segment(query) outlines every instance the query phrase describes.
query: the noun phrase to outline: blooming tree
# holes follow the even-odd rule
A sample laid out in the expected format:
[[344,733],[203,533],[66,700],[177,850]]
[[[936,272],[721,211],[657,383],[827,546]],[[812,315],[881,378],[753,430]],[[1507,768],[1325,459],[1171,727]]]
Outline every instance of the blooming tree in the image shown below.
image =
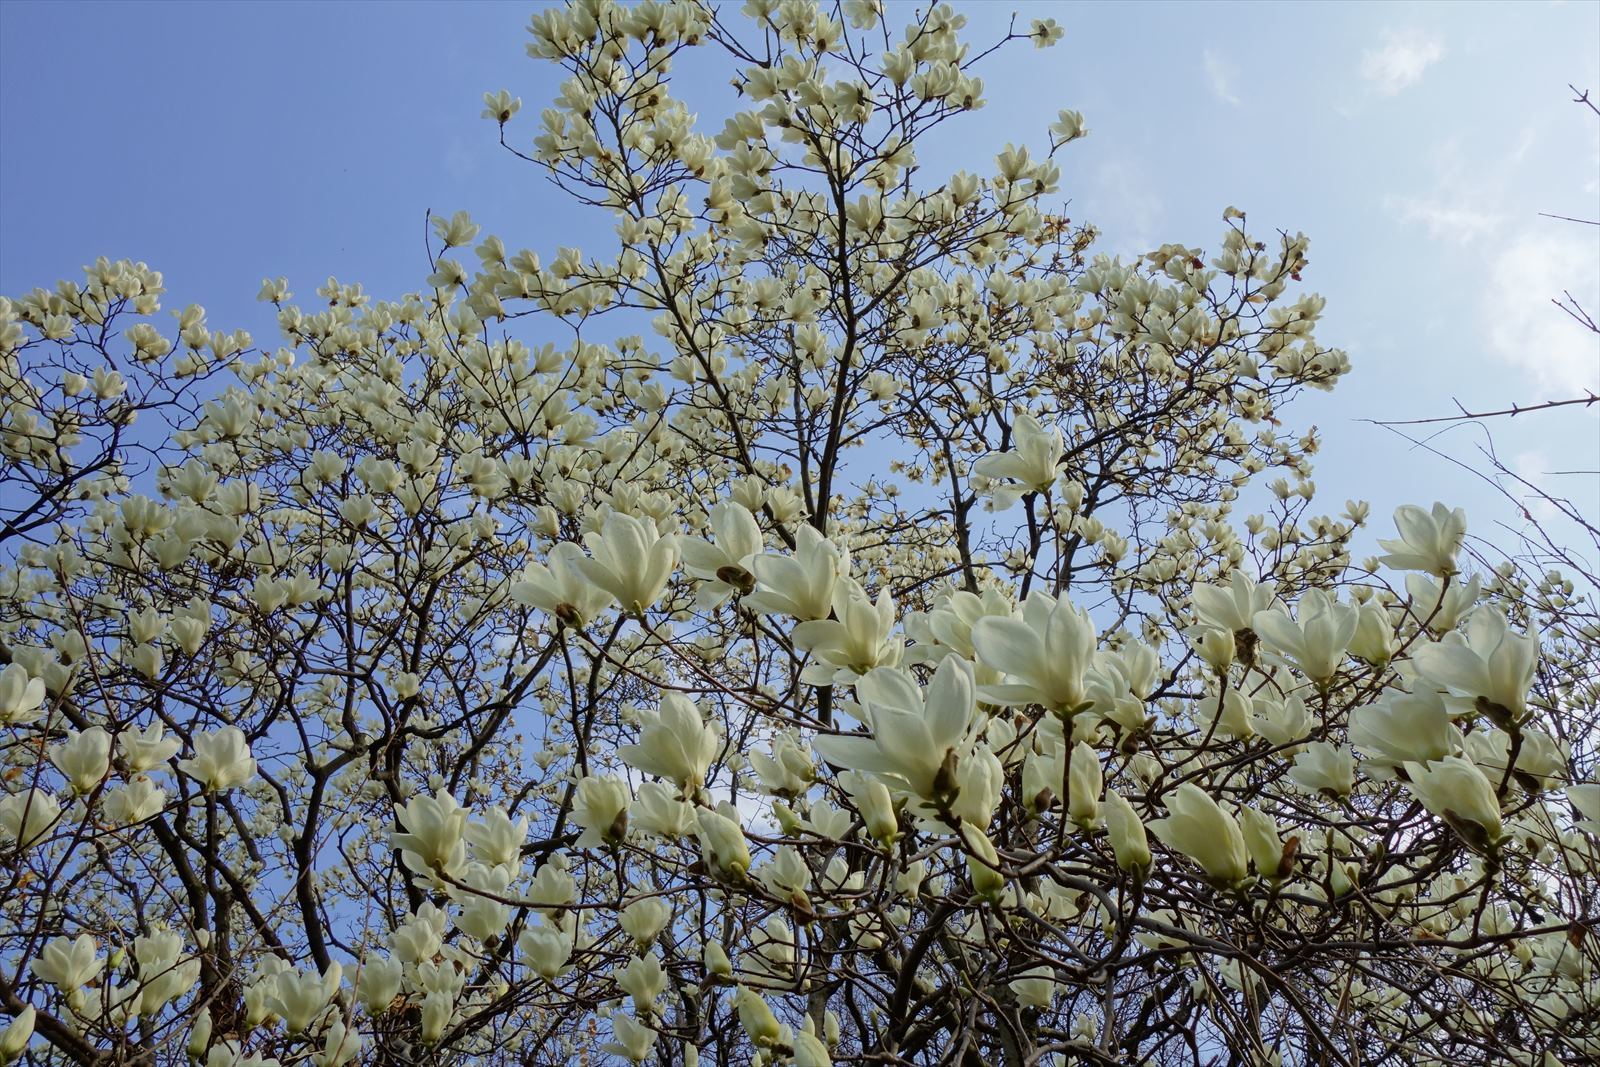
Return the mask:
[[[211,328],[198,306],[161,319],[162,277],[142,264],[98,261],[82,281],[1,300],[0,637],[0,1061],[273,1066],[372,1063],[928,1064],[1592,1062],[1600,1053],[1600,786],[1594,785],[1597,617],[1560,575],[1532,575],[1470,543],[1460,510],[1402,507],[1375,560],[1351,558],[1367,506],[1312,513],[1315,436],[1284,431],[1279,412],[1301,389],[1333,387],[1347,360],[1315,337],[1322,300],[1299,289],[1307,239],[1254,233],[1231,207],[1214,248],[1164,245],[1132,261],[1094,253],[1095,231],[1057,213],[1058,155],[1086,129],[1065,111],[1040,150],[1014,146],[940,181],[919,166],[919,151],[973,122],[994,48],[1053,44],[1063,31],[1047,20],[974,50],[957,9],[933,5],[891,32],[879,1],[749,0],[740,16],[705,3],[581,1],[535,15],[529,52],[568,75],[530,140],[508,91],[485,97],[503,144],[615,227],[610,251],[513,252],[461,213],[437,219],[425,286],[390,302],[332,278],[307,308],[269,279],[282,346]],[[705,126],[671,93],[673,67],[723,63],[744,109]]]

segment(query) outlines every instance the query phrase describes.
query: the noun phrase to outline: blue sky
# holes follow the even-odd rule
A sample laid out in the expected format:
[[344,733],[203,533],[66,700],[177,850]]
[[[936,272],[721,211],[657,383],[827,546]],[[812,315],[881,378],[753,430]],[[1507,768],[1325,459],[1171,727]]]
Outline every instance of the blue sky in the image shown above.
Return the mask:
[[[975,42],[1002,33],[1009,16],[1058,18],[1067,38],[1051,51],[1015,46],[985,70],[988,109],[923,156],[931,174],[985,167],[1007,141],[1040,145],[1059,107],[1083,110],[1092,134],[1064,153],[1062,189],[1073,215],[1101,226],[1106,250],[1137,253],[1166,240],[1213,246],[1228,204],[1247,210],[1253,231],[1302,230],[1312,238],[1308,286],[1329,298],[1320,338],[1348,350],[1355,370],[1338,390],[1292,407],[1290,426],[1319,425],[1325,440],[1316,478],[1325,509],[1362,496],[1380,517],[1402,501],[1464,504],[1476,531],[1518,522],[1513,508],[1458,468],[1360,420],[1412,418],[1545,400],[1600,388],[1600,345],[1548,304],[1566,288],[1590,309],[1600,308],[1600,228],[1542,219],[1538,212],[1600,218],[1600,122],[1571,102],[1567,83],[1600,90],[1600,3],[1443,4],[1007,4],[963,2]],[[302,299],[331,274],[390,298],[422,284],[424,212],[465,209],[514,249],[603,242],[604,221],[572,212],[534,170],[503,153],[480,114],[482,91],[507,87],[525,101],[511,134],[529,140],[558,72],[523,55],[530,4],[414,3],[7,3],[0,4],[0,294],[51,285],[100,255],[143,259],[166,274],[169,306],[203,303],[215,328],[249,328],[263,345],[277,342],[270,313],[253,298],[263,276],[287,275]],[[1568,411],[1491,423],[1495,449],[1514,467],[1571,495],[1587,515],[1600,515],[1600,474],[1546,475],[1600,469],[1600,412]],[[715,131],[729,99],[724,67],[683,61],[680,89]],[[1435,447],[1482,467],[1483,429],[1457,425],[1434,440]]]

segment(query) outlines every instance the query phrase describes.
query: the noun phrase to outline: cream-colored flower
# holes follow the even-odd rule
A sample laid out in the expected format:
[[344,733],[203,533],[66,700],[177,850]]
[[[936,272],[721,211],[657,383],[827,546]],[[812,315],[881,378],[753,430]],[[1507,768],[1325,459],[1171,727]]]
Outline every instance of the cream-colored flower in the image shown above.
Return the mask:
[[1213,879],[1226,883],[1238,883],[1248,876],[1249,856],[1239,824],[1198,786],[1192,783],[1184,783],[1164,800],[1169,817],[1150,822],[1148,826],[1163,842],[1192,859]]

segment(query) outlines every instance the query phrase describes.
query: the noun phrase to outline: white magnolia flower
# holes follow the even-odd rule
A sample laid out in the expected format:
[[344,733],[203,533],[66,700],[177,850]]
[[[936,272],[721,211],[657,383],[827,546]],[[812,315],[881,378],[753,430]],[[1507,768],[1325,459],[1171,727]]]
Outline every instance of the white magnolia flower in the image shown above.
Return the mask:
[[1103,783],[1102,769],[1098,755],[1086,743],[1079,741],[1072,747],[1067,774],[1067,811],[1070,818],[1081,827],[1088,827],[1095,823],[1099,814],[1099,800]]
[[513,583],[510,590],[512,598],[519,603],[544,611],[566,625],[581,628],[589,623],[614,602],[615,598],[609,590],[588,580],[577,564],[584,558],[581,548],[570,542],[561,542],[550,548],[545,565],[532,561],[527,564],[519,581]]
[[584,577],[613,596],[626,612],[642,613],[651,608],[662,593],[678,561],[678,545],[676,536],[659,534],[653,522],[615,511],[606,516],[600,533],[587,533],[583,540],[592,558],[577,558],[574,562]]
[[1237,883],[1248,877],[1249,856],[1239,824],[1198,786],[1192,783],[1184,783],[1163,801],[1170,816],[1149,823],[1147,827],[1169,846],[1183,853],[1203,868],[1208,876],[1220,882]]
[[289,969],[282,971],[276,977],[271,998],[276,1014],[282,1017],[290,1034],[304,1033],[327,1007],[339,990],[342,978],[342,966],[335,960],[322,974]]
[[645,897],[634,900],[622,908],[618,915],[619,926],[638,946],[645,946],[651,943],[666,925],[672,914],[670,905],[664,900],[656,897]]
[[1013,427],[1014,450],[983,457],[973,464],[972,474],[997,481],[1010,480],[1016,484],[997,486],[993,493],[996,509],[1009,508],[1025,491],[1047,491],[1056,481],[1057,468],[1063,452],[1063,437],[1059,427],[1045,428],[1034,416],[1026,412],[1019,412]]
[[1429,691],[1407,694],[1397,690],[1386,690],[1374,704],[1357,709],[1350,716],[1349,737],[1352,744],[1369,762],[1369,773],[1373,763],[1380,767],[1397,768],[1408,762],[1426,762],[1439,760],[1458,751],[1462,742],[1460,731],[1453,724],[1444,702],[1437,693]]
[[906,671],[883,667],[862,678],[855,688],[865,722],[872,734],[818,736],[812,746],[824,760],[882,778],[888,786],[927,800],[944,803],[953,800],[959,789],[958,772],[962,759],[971,755],[976,737],[971,729],[976,708],[970,664],[951,658],[941,663],[924,692]]
[[1311,742],[1296,758],[1288,773],[1289,778],[1309,793],[1325,792],[1338,796],[1347,796],[1354,788],[1354,763],[1349,750],[1326,742]]
[[22,1008],[0,1034],[0,1064],[11,1063],[20,1057],[31,1041],[36,1023],[36,1009],[30,1004]]
[[1089,615],[1066,600],[1035,592],[1022,604],[1022,617],[984,617],[973,626],[972,640],[981,662],[1004,673],[1008,681],[981,689],[983,700],[1006,705],[1038,704],[1064,715],[1074,713],[1086,703],[1085,673],[1092,661],[1097,634]]
[[53,796],[38,787],[0,797],[0,835],[12,842],[20,849],[31,847],[45,838],[61,817],[61,807]]
[[709,518],[715,539],[685,538],[681,544],[685,572],[704,582],[697,594],[697,604],[703,607],[713,606],[735,593],[749,593],[754,587],[753,560],[763,551],[763,535],[751,511],[735,501],[723,501],[712,508]]
[[605,1044],[601,1050],[608,1054],[622,1057],[632,1063],[642,1063],[651,1058],[653,1048],[658,1036],[656,1031],[627,1014],[617,1013],[611,1019],[614,1040]]
[[52,750],[50,760],[67,777],[69,786],[75,794],[82,796],[92,792],[104,779],[110,768],[111,736],[103,729],[97,726],[81,732],[69,734],[69,739]]
[[1008,985],[1017,998],[1018,1003],[1024,1006],[1041,1009],[1048,1009],[1052,1002],[1057,985],[1053,968],[1047,965],[1038,965],[1023,972],[1021,976],[1010,981]]
[[1277,822],[1270,814],[1248,807],[1240,807],[1239,818],[1247,850],[1260,876],[1271,879],[1278,878],[1284,861],[1285,849]]
[[166,803],[166,793],[145,775],[136,775],[125,784],[107,792],[102,803],[102,810],[108,821],[115,825],[129,826],[152,818],[164,808]]
[[1417,648],[1412,655],[1419,673],[1428,681],[1465,699],[1485,701],[1489,706],[1486,710],[1492,717],[1520,719],[1526,715],[1526,698],[1537,668],[1539,649],[1537,637],[1512,632],[1504,615],[1497,609],[1486,605],[1476,610],[1468,621],[1464,636],[1452,633],[1443,640]]
[[725,804],[719,810],[699,809],[697,813],[697,830],[701,846],[714,870],[731,880],[741,880],[748,872],[752,861],[744,834],[739,822],[737,810]]
[[1388,663],[1400,646],[1400,642],[1386,608],[1375,600],[1369,600],[1359,605],[1357,626],[1349,645],[1349,651],[1357,657],[1371,664],[1381,666]]
[[667,692],[662,695],[658,711],[653,715],[643,714],[639,743],[619,746],[618,753],[625,762],[644,773],[657,775],[676,784],[688,794],[703,786],[707,770],[721,748],[722,740],[715,726],[706,722],[698,705],[683,694]]
[[469,813],[442,787],[433,797],[419,795],[411,798],[407,804],[396,812],[397,818],[404,830],[391,832],[391,846],[401,850],[402,859],[413,872],[423,874],[435,871],[454,876],[459,874],[466,862],[466,851],[463,838]]
[[159,722],[154,722],[142,730],[124,730],[117,738],[118,747],[129,772],[136,774],[150,770],[164,763],[177,753],[181,747],[180,739],[164,737],[164,725]]
[[30,678],[29,673],[21,664],[11,663],[0,671],[0,725],[18,725],[32,722],[39,718],[39,711],[46,695],[45,682],[40,678]]
[[746,987],[740,986],[735,993],[734,1002],[741,1025],[754,1043],[760,1047],[768,1047],[777,1043],[781,1032],[780,1023],[763,997]]
[[751,562],[757,582],[757,589],[743,600],[744,606],[757,613],[785,615],[801,620],[818,620],[826,618],[832,609],[836,584],[849,573],[849,556],[847,551],[835,545],[811,526],[800,526],[796,534],[796,548],[793,556],[766,554],[755,557]]
[[576,843],[577,848],[593,848],[605,844],[621,843],[626,834],[629,808],[631,800],[626,783],[612,775],[581,778],[578,784],[572,809],[572,821],[584,829]]
[[362,1003],[370,1013],[376,1015],[388,1010],[399,992],[404,972],[403,962],[392,957],[369,956],[361,964],[357,985],[357,991]]
[[104,964],[97,955],[96,941],[91,935],[84,933],[73,939],[57,937],[45,943],[38,957],[32,962],[31,969],[37,977],[68,993],[81,988],[100,976]]
[[1252,629],[1255,616],[1260,612],[1268,610],[1276,603],[1276,585],[1270,582],[1258,583],[1241,570],[1235,569],[1230,575],[1227,585],[1196,585],[1191,592],[1193,606],[1199,625],[1224,631],[1231,634]]
[[465,839],[474,859],[488,866],[514,868],[520,865],[522,847],[526,841],[529,819],[525,814],[513,821],[505,810],[494,805],[484,812],[482,819],[469,821],[464,832]]
[[574,945],[573,935],[557,926],[539,925],[529,925],[519,937],[518,944],[533,969],[544,978],[552,980],[567,972]]
[[845,578],[837,585],[834,600],[834,619],[803,621],[795,627],[791,637],[798,648],[812,653],[817,659],[802,672],[802,681],[815,685],[847,684],[876,667],[897,665],[902,641],[892,636],[896,618],[895,605],[887,590],[881,591],[876,602],[870,601],[854,581]]
[[242,730],[234,726],[226,726],[216,730],[196,734],[193,741],[194,756],[178,763],[180,769],[200,782],[207,792],[222,792],[249,781],[255,774],[256,762],[251,756],[247,740]]
[[324,1032],[321,1050],[313,1058],[315,1067],[345,1067],[354,1062],[364,1049],[364,1038],[358,1030],[347,1026],[342,1019],[336,1019],[327,1026]]
[[640,784],[637,798],[630,815],[630,822],[639,832],[674,841],[689,834],[696,825],[694,807],[680,799],[675,789],[661,782],[648,781]]
[[1384,564],[1396,570],[1418,570],[1442,577],[1456,573],[1455,560],[1466,534],[1466,521],[1463,509],[1450,510],[1436,501],[1430,513],[1414,505],[1404,505],[1395,510],[1394,519],[1400,539],[1380,539],[1379,544],[1388,554],[1380,559]]
[[1119,867],[1127,872],[1145,872],[1150,868],[1152,858],[1144,825],[1130,803],[1116,792],[1108,789],[1106,793],[1105,821],[1110,842]]
[[1305,592],[1296,606],[1296,617],[1291,619],[1286,612],[1277,609],[1256,613],[1251,626],[1268,644],[1290,657],[1307,676],[1319,685],[1329,683],[1337,672],[1359,622],[1356,609],[1349,605],[1339,603],[1323,590],[1313,589]]
[[1434,578],[1422,573],[1408,573],[1405,578],[1405,586],[1410,602],[1410,613],[1421,623],[1426,623],[1429,630],[1440,635],[1455,629],[1459,622],[1477,603],[1481,594],[1481,578],[1475,575],[1465,583],[1457,581]]
[[[1537,792],[1555,788],[1567,781],[1568,748],[1546,732],[1524,725],[1519,731],[1520,741],[1517,747],[1514,768],[1515,781],[1529,790]],[[1468,733],[1465,738],[1465,755],[1497,782],[1502,778],[1511,756],[1512,739],[1504,730],[1492,728]]]
[[1576,822],[1577,828],[1592,835],[1600,836],[1600,783],[1591,782],[1567,787],[1565,794],[1567,799],[1581,818]]
[[1458,756],[1450,756],[1438,761],[1404,764],[1411,791],[1429,811],[1451,823],[1470,842],[1476,844],[1492,843],[1500,838],[1502,830],[1500,806],[1492,784],[1478,767],[1469,760]]

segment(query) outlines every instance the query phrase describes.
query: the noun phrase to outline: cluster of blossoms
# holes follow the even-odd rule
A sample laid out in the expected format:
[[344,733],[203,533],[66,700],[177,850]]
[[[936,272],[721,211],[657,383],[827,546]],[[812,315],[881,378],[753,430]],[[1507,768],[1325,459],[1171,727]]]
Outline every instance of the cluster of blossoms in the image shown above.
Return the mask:
[[[1595,784],[1600,624],[1570,580],[1492,561],[1468,543],[1461,511],[1402,507],[1376,559],[1352,558],[1368,508],[1312,514],[1314,436],[1281,433],[1280,406],[1303,389],[1333,387],[1347,361],[1314,337],[1323,302],[1295,288],[1308,257],[1303,235],[1257,239],[1231,208],[1217,249],[1165,245],[1132,262],[1091,253],[1096,233],[1052,211],[1060,149],[1085,135],[1083,116],[1063,111],[1042,157],[1008,145],[989,172],[927,182],[918,158],[983,97],[959,12],[935,4],[892,36],[879,0],[749,0],[740,23],[699,2],[582,0],[535,15],[529,52],[568,73],[530,145],[510,140],[520,100],[488,93],[484,112],[510,150],[615,224],[616,255],[513,253],[462,213],[438,218],[425,288],[389,302],[331,278],[308,309],[268,279],[283,346],[264,352],[189,306],[160,328],[161,276],[139,263],[98,261],[85,279],[0,302],[0,1061],[341,1067],[354,1063],[924,1064],[1501,1062],[1556,1067],[1600,1058],[1600,785]],[[744,109],[707,134],[669,90],[674,61],[728,58]],[[1238,515],[1255,476],[1272,468],[1261,513]],[[1063,30],[1046,20],[1009,36],[1050,46]],[[516,336],[555,322],[566,345]]]

